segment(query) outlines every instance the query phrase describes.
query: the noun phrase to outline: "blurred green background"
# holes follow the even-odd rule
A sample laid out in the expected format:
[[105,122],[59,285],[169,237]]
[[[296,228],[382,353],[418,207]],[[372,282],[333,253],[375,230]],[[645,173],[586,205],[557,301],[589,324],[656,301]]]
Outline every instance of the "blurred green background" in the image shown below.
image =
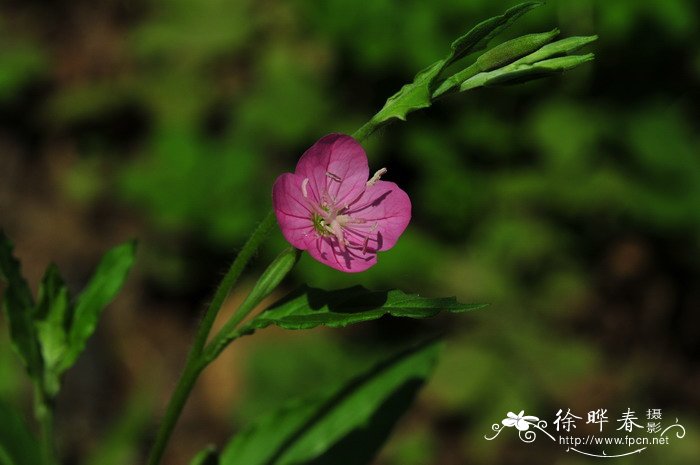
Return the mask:
[[[492,303],[485,311],[421,322],[383,321],[350,329],[294,333],[271,329],[236,343],[202,378],[177,430],[165,463],[181,465],[207,443],[221,444],[241,426],[285,400],[352,376],[378,357],[428,331],[448,330],[449,344],[437,372],[376,461],[380,465],[525,464],[582,464],[596,459],[574,456],[541,441],[527,446],[508,433],[489,443],[483,436],[510,411],[525,411],[551,421],[560,407],[584,416],[589,409],[608,408],[612,418],[627,409],[663,408],[665,424],[676,418],[689,429],[686,437],[616,464],[691,464],[700,456],[700,73],[700,4],[691,0],[561,0],[529,13],[499,40],[560,26],[563,36],[599,34],[594,62],[554,79],[467,93],[447,100],[381,132],[366,143],[372,169],[388,166],[389,176],[412,196],[414,219],[397,246],[366,274],[345,276],[304,257],[287,287],[303,281],[327,288],[360,283],[373,288],[395,287],[427,295],[457,295],[461,301]],[[443,56],[451,40],[482,19],[500,13],[517,2],[498,0],[229,0],[53,0],[7,0],[0,7],[0,222],[13,240],[33,287],[49,261],[57,261],[73,290],[81,287],[104,249],[133,236],[141,241],[137,267],[120,299],[109,308],[88,352],[68,375],[58,407],[59,437],[67,464],[138,464],[154,431],[153,416],[159,414],[178,376],[198,314],[241,243],[269,207],[271,183],[280,172],[291,170],[303,150],[329,131],[353,132],[418,70]],[[19,421],[9,404],[19,405],[29,422],[31,395],[10,346],[0,321],[0,412],[6,425]],[[253,266],[258,271],[284,244],[278,232]]]

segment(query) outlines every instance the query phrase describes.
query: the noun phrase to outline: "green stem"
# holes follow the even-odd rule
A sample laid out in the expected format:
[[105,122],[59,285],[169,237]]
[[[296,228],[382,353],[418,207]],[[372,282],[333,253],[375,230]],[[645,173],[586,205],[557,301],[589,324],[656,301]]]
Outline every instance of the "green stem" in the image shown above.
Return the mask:
[[169,402],[147,462],[150,465],[156,465],[160,463],[166,446],[189,395],[193,388],[199,375],[206,365],[201,363],[200,356],[220,308],[245,267],[254,254],[272,230],[275,223],[274,213],[270,211],[245,244],[219,285],[213,298],[200,324],[181,377]]
[[57,463],[56,458],[54,432],[54,405],[53,400],[47,397],[40,386],[35,386],[35,415],[40,427],[41,435],[40,450],[43,465],[54,465]]
[[[274,211],[270,210],[263,221],[246,243],[220,284],[200,324],[182,374],[167,407],[159,428],[147,462],[148,465],[157,465],[161,462],[164,451],[185,404],[199,376],[204,368],[213,361],[228,343],[217,338],[212,345],[212,349],[202,353],[214,322],[225,299],[250,259],[272,230],[275,223]],[[257,305],[256,299],[247,299],[230,320],[225,327],[233,330]],[[378,127],[373,118],[352,135],[359,143],[369,137]]]
[[247,264],[260,246],[271,232],[275,224],[275,217],[274,213],[271,209],[245,244],[243,248],[234,261],[219,285],[199,328],[192,350],[193,354],[197,356],[201,353],[217,315],[231,289],[238,279]]
[[362,142],[375,132],[381,125],[376,123],[374,117],[366,123],[356,131],[352,135],[353,138],[359,142]]
[[291,246],[279,254],[263,273],[256,284],[236,311],[206,347],[201,358],[203,364],[208,365],[239,335],[236,330],[239,324],[268,296],[273,292],[293,268],[300,258],[302,251]]
[[202,360],[203,364],[207,365],[217,358],[218,356],[236,337],[234,332],[236,327],[242,322],[259,303],[248,299],[245,300],[237,310],[230,320],[223,326],[221,330],[213,339],[202,355]]
[[159,464],[168,442],[181,413],[192,390],[204,366],[198,363],[196,359],[190,358],[170,400],[165,414],[163,418],[154,443],[151,450],[147,464],[152,465]]

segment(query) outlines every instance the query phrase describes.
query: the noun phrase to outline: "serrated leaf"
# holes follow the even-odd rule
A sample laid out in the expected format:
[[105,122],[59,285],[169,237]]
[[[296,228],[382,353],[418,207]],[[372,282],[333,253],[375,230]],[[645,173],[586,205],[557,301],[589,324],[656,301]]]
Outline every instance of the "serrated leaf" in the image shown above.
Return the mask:
[[118,246],[107,252],[102,259],[90,281],[86,287],[76,300],[73,318],[68,337],[68,345],[65,355],[62,359],[58,368],[58,373],[61,373],[74,364],[80,353],[84,350],[86,342],[95,330],[103,309],[113,300],[123,285],[134,262],[136,246],[133,241]]
[[485,73],[481,73],[465,81],[460,87],[460,91],[470,90],[478,87],[517,83],[549,76],[571,69],[594,59],[594,54],[566,56],[544,60],[531,65],[525,64],[512,64],[500,69]]
[[445,60],[440,60],[419,72],[411,83],[405,85],[395,94],[389,98],[382,109],[373,119],[377,124],[382,124],[394,118],[405,121],[407,114],[412,111],[431,106],[432,83],[445,67]]
[[432,102],[432,96],[435,82],[443,70],[456,61],[473,52],[485,48],[489,41],[508,27],[523,14],[542,4],[538,2],[529,2],[512,7],[503,14],[483,21],[452,43],[450,52],[445,59],[439,60],[419,72],[411,83],[405,85],[395,94],[389,98],[382,109],[375,116],[372,121],[377,127],[393,119],[404,120],[411,111],[429,107]]
[[458,313],[484,307],[484,304],[461,304],[454,297],[446,298],[427,298],[414,294],[407,294],[399,290],[381,291],[371,291],[361,286],[355,286],[345,289],[328,291],[304,285],[260,314],[243,327],[239,332],[245,334],[273,325],[292,330],[309,329],[319,326],[340,327],[367,321],[375,320],[385,315],[396,317],[419,318],[433,317],[442,311]]
[[226,447],[220,457],[220,465],[289,465],[300,464],[329,465],[333,464],[358,465],[369,463],[385,441],[396,422],[412,403],[416,394],[433,369],[438,357],[440,344],[436,342],[430,342],[404,352],[387,360],[328,395],[323,395],[304,400],[299,400],[266,417],[242,431]]
[[219,458],[218,453],[215,447],[210,445],[195,455],[193,459],[190,463],[190,465],[219,465]]
[[22,360],[29,374],[33,377],[40,375],[42,368],[42,362],[34,326],[32,320],[32,314],[34,307],[33,297],[25,280],[21,274],[19,261],[13,255],[13,245],[1,230],[0,233],[0,273],[7,286],[4,292],[3,306],[9,325],[12,344],[15,350]]

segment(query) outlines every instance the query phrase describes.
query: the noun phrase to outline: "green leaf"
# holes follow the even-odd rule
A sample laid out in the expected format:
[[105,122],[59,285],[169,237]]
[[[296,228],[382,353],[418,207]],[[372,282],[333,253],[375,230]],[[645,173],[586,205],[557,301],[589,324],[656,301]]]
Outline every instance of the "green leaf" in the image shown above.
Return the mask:
[[463,91],[473,89],[477,87],[517,83],[553,75],[576,67],[594,59],[594,54],[590,53],[585,55],[574,55],[548,59],[532,64],[522,64],[514,63],[503,68],[489,72],[484,73],[480,73],[462,83],[459,90]]
[[302,251],[291,246],[278,255],[275,260],[271,263],[258,280],[242,305],[243,306],[249,305],[256,306],[266,297],[270,295],[293,268],[300,258]]
[[221,455],[220,465],[288,465],[299,464],[328,465],[341,463],[345,465],[359,465],[368,463],[386,440],[396,422],[412,403],[416,394],[433,369],[438,357],[440,344],[433,341],[408,350],[381,363],[366,373],[354,379],[329,395],[317,396],[292,403],[245,429],[228,444]]
[[540,5],[540,2],[528,2],[512,7],[503,14],[483,21],[452,43],[450,52],[445,59],[436,62],[419,72],[411,83],[405,85],[395,94],[388,99],[384,106],[371,121],[372,127],[378,127],[393,119],[405,120],[409,112],[431,106],[435,81],[443,70],[456,61],[473,52],[485,48],[491,39],[502,32],[521,16],[528,11]]
[[433,82],[444,68],[446,64],[445,60],[440,60],[419,72],[411,83],[405,85],[395,94],[389,98],[382,109],[374,116],[373,121],[377,126],[385,123],[394,118],[405,121],[408,113],[415,110],[431,106],[432,84]]
[[452,51],[446,60],[448,65],[474,52],[485,49],[490,41],[505,30],[523,15],[532,9],[544,4],[541,2],[526,2],[515,6],[507,10],[504,14],[487,19],[483,21],[452,43]]
[[210,445],[198,453],[196,455],[190,463],[190,465],[219,465],[219,458],[217,450],[214,446]]
[[518,60],[513,64],[532,64],[547,59],[565,55],[578,50],[584,46],[597,40],[598,36],[596,34],[592,36],[576,36],[567,38],[550,43],[544,46],[538,50]]
[[68,326],[72,311],[68,290],[63,281],[56,266],[52,263],[46,271],[39,290],[38,302],[34,313],[35,325],[44,366],[44,390],[52,396],[58,393],[60,385],[59,373],[57,367],[61,361],[67,349],[68,335]]
[[0,273],[7,286],[4,293],[3,306],[9,325],[13,347],[22,360],[31,377],[37,377],[42,371],[42,362],[35,331],[32,321],[32,314],[34,306],[33,297],[25,280],[21,274],[19,261],[13,256],[13,246],[2,230],[0,233]]
[[38,452],[40,449],[37,441],[30,431],[19,412],[9,405],[4,402],[0,401],[0,465],[35,465],[41,463],[41,459]]
[[239,337],[239,332],[235,329],[247,316],[253,310],[260,304],[263,299],[272,293],[292,269],[299,259],[302,251],[291,246],[284,251],[268,266],[245,299],[208,346],[205,356],[205,360],[211,361],[217,357],[231,341]]
[[105,254],[92,278],[84,290],[78,297],[75,306],[74,314],[68,338],[68,348],[58,368],[58,372],[61,373],[74,364],[77,358],[84,348],[87,341],[96,328],[101,312],[114,298],[121,288],[134,261],[136,248],[135,242],[131,241],[116,247]]
[[553,40],[560,32],[557,27],[553,30],[545,33],[528,34],[505,42],[491,49],[477,58],[476,63],[480,71],[490,71],[504,66],[539,49]]
[[464,304],[457,302],[455,298],[425,298],[415,294],[407,294],[399,290],[383,291],[371,291],[359,286],[338,290],[328,291],[309,287],[304,285],[260,314],[239,330],[239,334],[248,334],[273,324],[286,329],[296,330],[313,328],[318,326],[341,327],[357,323],[374,320],[386,315],[397,317],[420,318],[433,317],[441,311],[458,313],[484,307],[484,304]]

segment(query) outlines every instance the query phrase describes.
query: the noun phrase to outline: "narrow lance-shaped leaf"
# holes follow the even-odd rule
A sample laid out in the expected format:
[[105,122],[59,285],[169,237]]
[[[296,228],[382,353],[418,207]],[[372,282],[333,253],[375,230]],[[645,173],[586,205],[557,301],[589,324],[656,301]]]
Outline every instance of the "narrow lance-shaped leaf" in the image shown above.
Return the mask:
[[13,256],[13,245],[4,233],[0,230],[0,274],[7,286],[4,292],[3,306],[9,325],[12,344],[31,376],[36,378],[41,373],[42,362],[32,318],[34,304],[32,296],[28,286],[21,274],[19,261]]
[[304,285],[267,309],[240,329],[237,335],[248,334],[271,325],[293,330],[308,329],[319,326],[342,327],[357,323],[374,320],[386,315],[395,317],[422,318],[432,317],[442,311],[458,313],[484,307],[484,304],[462,304],[453,297],[447,298],[427,298],[414,294],[407,294],[399,290],[383,291],[371,291],[361,286],[355,286],[345,289],[329,291],[309,287]]
[[439,354],[440,344],[433,341],[404,352],[380,364],[331,393],[292,403],[243,430],[227,445],[220,458],[220,465],[287,465],[302,464],[327,465],[337,464],[350,465],[363,465],[369,463],[387,438],[396,422],[412,403],[416,394],[433,369]]
[[448,92],[459,90],[461,84],[468,79],[479,73],[498,69],[514,61],[539,49],[544,45],[552,41],[559,33],[559,29],[555,29],[549,32],[525,35],[505,42],[495,47],[478,57],[475,63],[471,66],[457,73],[442,81],[433,94],[433,99],[439,98]]
[[232,316],[224,325],[209,345],[205,356],[205,360],[211,361],[217,357],[234,338],[238,337],[239,333],[235,328],[246,318],[248,314],[258,306],[262,300],[272,293],[292,269],[300,257],[302,251],[293,247],[283,251],[267,268],[243,302]]
[[302,251],[292,247],[282,251],[278,256],[268,267],[258,280],[242,305],[242,307],[251,305],[255,306],[274,291],[293,268],[300,258]]
[[387,122],[392,119],[405,120],[408,113],[431,105],[435,81],[445,68],[472,52],[484,49],[491,39],[502,32],[520,17],[531,9],[542,4],[538,2],[528,2],[514,6],[501,15],[493,17],[483,21],[452,43],[450,52],[447,57],[432,64],[419,72],[411,83],[405,85],[395,94],[389,98],[382,109],[372,120],[372,125],[378,126]]
[[51,264],[46,271],[39,290],[38,300],[34,315],[36,331],[44,365],[44,390],[52,396],[58,393],[60,383],[59,374],[56,369],[67,349],[67,339],[68,323],[71,316],[72,307],[70,301],[68,290],[63,281],[56,266]]
[[541,6],[543,2],[526,2],[512,7],[501,15],[490,18],[480,23],[465,34],[452,43],[452,52],[446,61],[448,65],[472,53],[485,49],[491,40],[513,24],[520,17],[532,9]]
[[77,299],[68,337],[68,347],[58,369],[59,373],[64,371],[72,365],[84,348],[87,341],[94,332],[103,309],[111,302],[120,290],[135,259],[135,242],[131,241],[116,247],[105,254],[91,280]]
[[594,54],[590,53],[585,55],[576,55],[553,58],[545,60],[532,64],[513,64],[497,70],[485,73],[481,73],[466,81],[460,87],[460,91],[470,90],[478,87],[504,84],[517,83],[544,77],[563,72],[569,70],[594,59]]
[[591,36],[576,36],[563,39],[545,45],[538,50],[523,57],[513,63],[514,65],[527,64],[532,64],[547,59],[569,54],[578,50],[586,45],[590,44],[599,38],[596,34]]

